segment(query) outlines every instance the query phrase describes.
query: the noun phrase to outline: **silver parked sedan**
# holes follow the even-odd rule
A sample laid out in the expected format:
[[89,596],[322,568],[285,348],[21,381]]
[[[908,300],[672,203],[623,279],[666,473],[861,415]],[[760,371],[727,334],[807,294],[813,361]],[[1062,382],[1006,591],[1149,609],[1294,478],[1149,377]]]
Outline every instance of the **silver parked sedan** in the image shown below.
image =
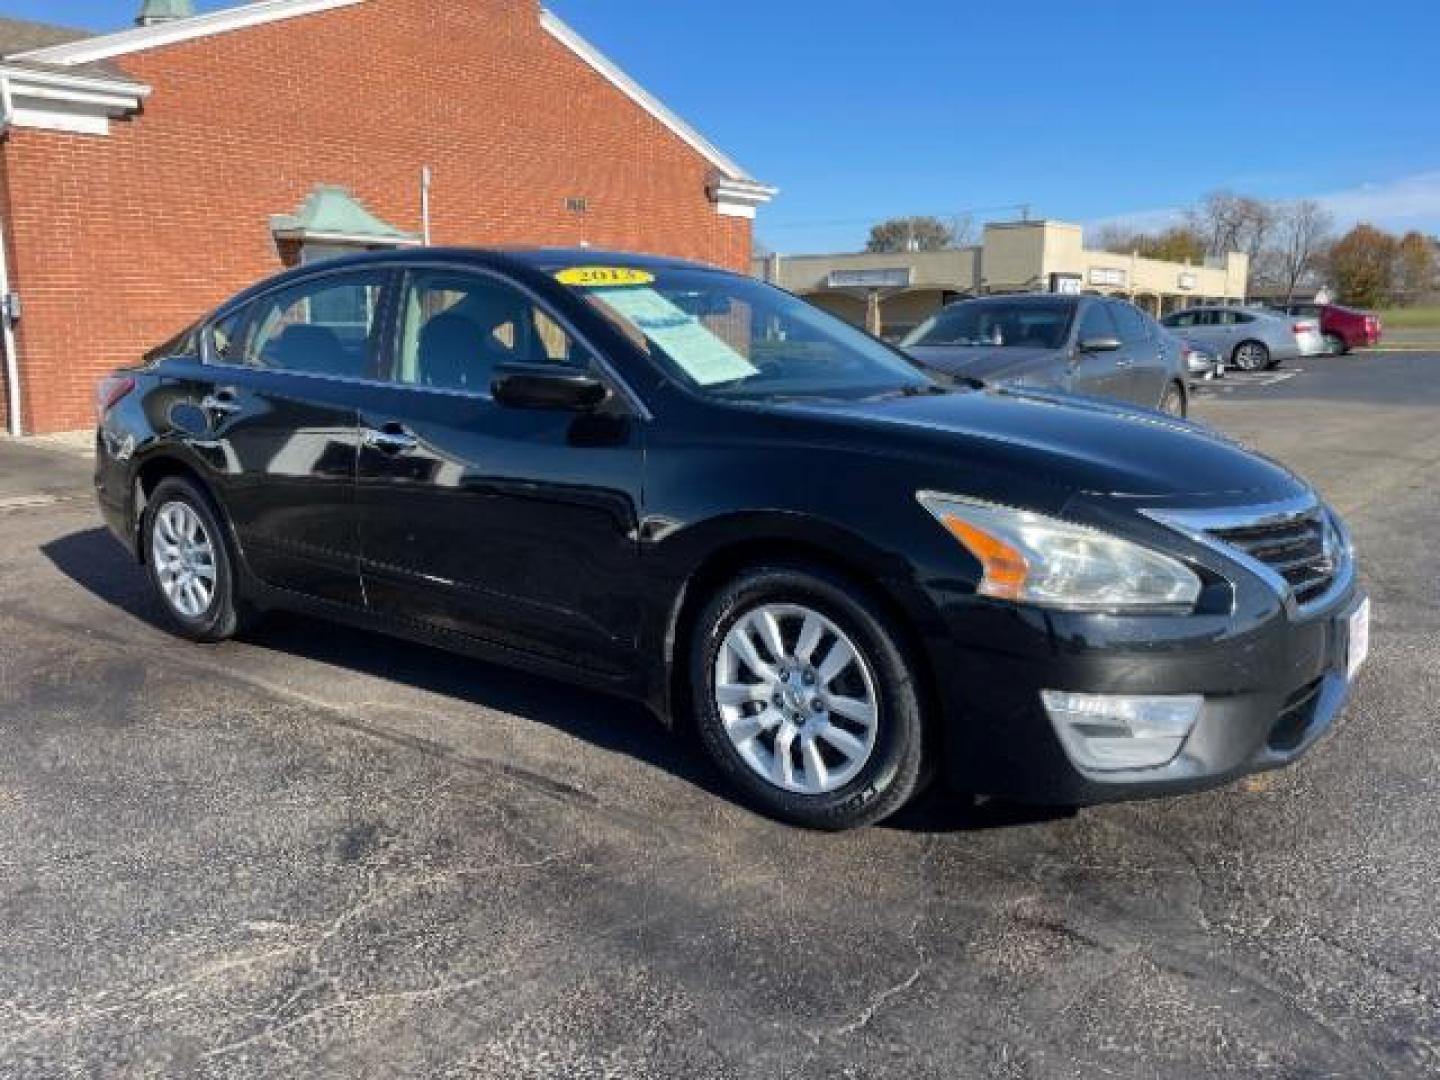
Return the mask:
[[1226,306],[1191,308],[1168,315],[1161,322],[1166,328],[1213,350],[1232,366],[1248,372],[1277,367],[1283,361],[1296,359],[1302,354],[1292,319],[1264,311]]

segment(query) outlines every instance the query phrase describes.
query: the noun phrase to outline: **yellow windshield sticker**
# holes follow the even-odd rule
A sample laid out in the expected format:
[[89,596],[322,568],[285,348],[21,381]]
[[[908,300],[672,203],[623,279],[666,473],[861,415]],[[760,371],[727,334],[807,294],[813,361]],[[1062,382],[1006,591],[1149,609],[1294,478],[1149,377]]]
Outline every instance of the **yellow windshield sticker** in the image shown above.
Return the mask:
[[602,287],[637,286],[652,284],[655,280],[653,273],[634,268],[622,267],[589,266],[569,268],[558,272],[554,275],[560,283],[570,286],[597,288]]

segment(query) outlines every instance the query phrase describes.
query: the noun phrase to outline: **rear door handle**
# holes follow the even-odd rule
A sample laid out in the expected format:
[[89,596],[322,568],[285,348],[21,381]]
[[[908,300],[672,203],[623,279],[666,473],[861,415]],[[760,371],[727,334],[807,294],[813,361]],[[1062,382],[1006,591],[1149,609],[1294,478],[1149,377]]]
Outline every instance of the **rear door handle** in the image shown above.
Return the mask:
[[1120,358],[1116,360],[1115,365],[1118,368],[1129,368],[1134,366],[1135,361],[1127,358]]
[[412,449],[418,445],[418,439],[398,424],[387,424],[381,429],[367,428],[362,430],[362,441],[365,446],[389,454],[397,454]]
[[241,408],[235,388],[225,387],[216,390],[202,399],[200,407],[208,412],[224,414],[232,414],[238,412]]

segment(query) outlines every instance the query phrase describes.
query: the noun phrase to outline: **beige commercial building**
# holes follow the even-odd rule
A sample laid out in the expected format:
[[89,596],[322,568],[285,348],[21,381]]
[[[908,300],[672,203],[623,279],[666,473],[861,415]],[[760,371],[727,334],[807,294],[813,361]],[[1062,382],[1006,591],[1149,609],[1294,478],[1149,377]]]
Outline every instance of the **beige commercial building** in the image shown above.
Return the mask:
[[755,273],[850,321],[892,338],[901,336],[956,297],[1015,292],[1050,291],[1075,294],[1090,293],[1125,297],[1156,316],[1199,303],[1241,303],[1246,295],[1248,256],[1236,252],[1195,265],[1085,249],[1080,225],[1044,220],[986,224],[980,245],[939,251],[788,256],[776,254],[755,259]]

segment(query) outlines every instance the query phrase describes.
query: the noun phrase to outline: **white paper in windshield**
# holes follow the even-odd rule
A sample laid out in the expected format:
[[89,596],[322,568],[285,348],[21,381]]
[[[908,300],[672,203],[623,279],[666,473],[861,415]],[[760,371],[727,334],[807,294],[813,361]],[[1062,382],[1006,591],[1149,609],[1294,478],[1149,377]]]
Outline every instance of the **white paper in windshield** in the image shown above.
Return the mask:
[[691,315],[651,288],[594,289],[595,295],[662,349],[696,382],[703,386],[710,386],[758,375],[758,369]]

